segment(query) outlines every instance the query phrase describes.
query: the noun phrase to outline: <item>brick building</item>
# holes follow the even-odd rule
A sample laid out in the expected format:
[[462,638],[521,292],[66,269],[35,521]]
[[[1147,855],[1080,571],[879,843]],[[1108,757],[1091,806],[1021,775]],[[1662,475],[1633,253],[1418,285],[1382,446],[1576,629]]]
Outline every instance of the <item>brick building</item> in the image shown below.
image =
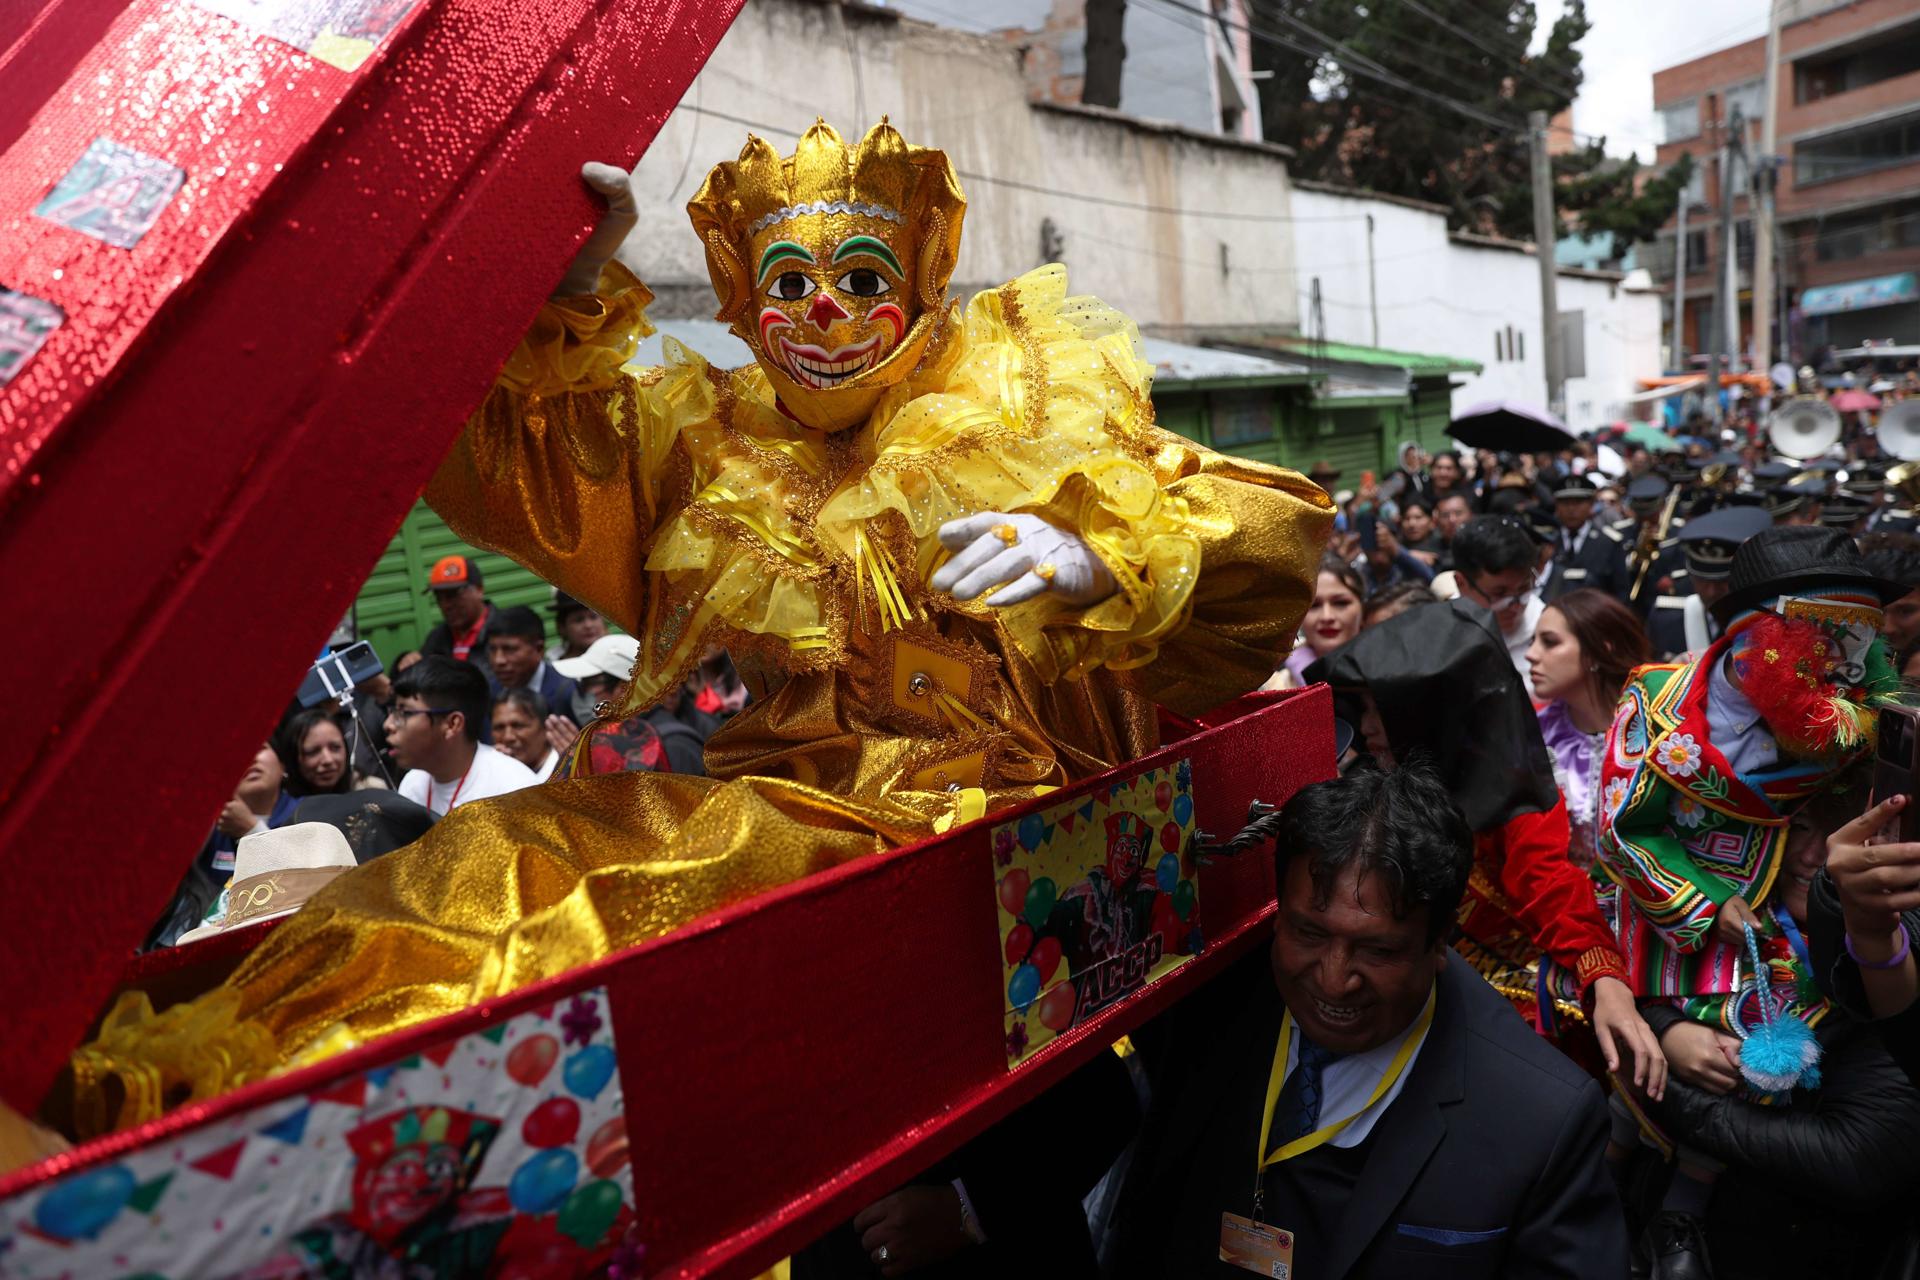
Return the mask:
[[[1784,336],[1775,336],[1777,357],[1803,362],[1824,347],[1848,348],[1871,342],[1920,343],[1920,9],[1910,0],[1782,0],[1776,99],[1777,216],[1782,297],[1788,319]],[[1660,166],[1691,153],[1697,166],[1686,219],[1684,317],[1679,355],[1696,356],[1709,346],[1720,191],[1720,150],[1731,109],[1737,103],[1749,124],[1748,151],[1759,157],[1766,40],[1757,38],[1654,73],[1654,101],[1661,125]],[[1751,341],[1753,224],[1745,172],[1738,175],[1734,213],[1742,357]],[[1676,257],[1676,217],[1646,260],[1660,286],[1671,294]]]

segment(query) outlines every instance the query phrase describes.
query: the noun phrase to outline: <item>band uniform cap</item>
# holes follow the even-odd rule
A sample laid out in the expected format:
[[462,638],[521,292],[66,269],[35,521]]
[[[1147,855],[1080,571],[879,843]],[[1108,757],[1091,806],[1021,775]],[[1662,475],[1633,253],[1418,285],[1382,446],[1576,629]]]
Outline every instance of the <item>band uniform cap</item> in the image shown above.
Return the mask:
[[1694,518],[1676,535],[1685,557],[1690,575],[1699,581],[1718,582],[1727,580],[1738,547],[1748,539],[1772,527],[1772,517],[1759,507],[1742,505],[1724,507]]
[[1664,479],[1656,475],[1645,475],[1634,480],[1628,487],[1627,498],[1630,503],[1641,505],[1657,504],[1665,499],[1670,489],[1669,483]]
[[485,583],[479,566],[470,558],[462,555],[449,555],[442,557],[435,562],[428,576],[428,591],[458,590],[468,586],[482,587]]
[[327,822],[301,822],[271,830],[254,832],[242,837],[236,847],[234,872],[226,892],[226,908],[222,917],[181,935],[176,945],[184,945],[236,928],[291,914],[327,883],[359,863],[345,833]]
[[594,641],[580,657],[572,659],[553,659],[548,663],[564,677],[576,681],[597,676],[608,676],[618,681],[629,680],[637,657],[639,644],[635,637],[623,634],[608,634]]
[[1844,530],[1871,514],[1873,507],[1869,503],[1854,497],[1842,495],[1829,499],[1822,508],[1817,521],[1824,526]]
[[1755,467],[1752,474],[1756,483],[1763,485],[1774,485],[1785,481],[1795,474],[1795,468],[1789,463],[1778,460],[1771,460]]
[[1552,495],[1555,500],[1594,500],[1597,496],[1597,487],[1590,476],[1583,474],[1576,474],[1563,477],[1555,487]]
[[1908,593],[1908,586],[1873,575],[1853,539],[1840,530],[1817,526],[1776,526],[1759,532],[1741,544],[1733,560],[1728,594],[1712,606],[1713,614],[1723,625],[1741,613],[1779,596],[1824,591],[1849,591],[1872,595],[1884,603]]

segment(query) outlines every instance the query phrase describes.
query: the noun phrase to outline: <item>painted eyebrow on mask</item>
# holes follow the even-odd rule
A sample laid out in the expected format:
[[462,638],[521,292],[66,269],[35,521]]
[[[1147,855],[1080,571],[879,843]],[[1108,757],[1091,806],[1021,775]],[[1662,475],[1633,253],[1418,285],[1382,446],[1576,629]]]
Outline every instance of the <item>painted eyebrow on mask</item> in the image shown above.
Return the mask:
[[842,243],[834,252],[833,260],[836,264],[848,258],[865,254],[878,258],[889,267],[896,276],[904,277],[904,272],[896,257],[886,243],[872,236],[857,235]]
[[773,268],[780,263],[789,260],[814,265],[816,261],[812,254],[804,247],[796,243],[782,240],[770,244],[763,254],[758,271],[758,285],[764,285]]

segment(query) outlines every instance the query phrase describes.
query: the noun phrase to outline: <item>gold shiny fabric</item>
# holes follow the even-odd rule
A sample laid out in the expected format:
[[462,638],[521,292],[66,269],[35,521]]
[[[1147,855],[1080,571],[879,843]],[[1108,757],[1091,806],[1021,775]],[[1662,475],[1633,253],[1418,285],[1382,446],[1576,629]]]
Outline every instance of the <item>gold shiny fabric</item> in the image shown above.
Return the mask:
[[[1261,684],[1301,619],[1332,513],[1324,493],[1293,472],[1212,454],[1155,427],[1133,325],[1095,300],[1068,298],[1062,268],[1039,270],[943,316],[920,367],[854,428],[823,435],[782,414],[760,366],[721,372],[671,343],[667,369],[624,369],[643,320],[646,291],[615,267],[604,296],[549,305],[428,490],[429,500],[465,540],[503,552],[599,609],[642,641],[628,710],[671,691],[711,643],[731,649],[756,699],[708,743],[710,780],[641,772],[557,782],[459,808],[416,844],[342,875],[279,928],[208,1001],[238,999],[242,1026],[268,1030],[283,1063],[322,1055],[572,969],[762,891],[1137,757],[1157,744],[1154,702],[1192,713]],[[1081,534],[1121,583],[1110,600],[1079,610],[1046,595],[1003,611],[934,595],[924,584],[941,560],[940,523],[984,510],[1032,511]],[[119,1023],[114,1049],[138,1060],[138,1035]],[[188,1079],[195,1097],[214,1089],[202,1073]]]

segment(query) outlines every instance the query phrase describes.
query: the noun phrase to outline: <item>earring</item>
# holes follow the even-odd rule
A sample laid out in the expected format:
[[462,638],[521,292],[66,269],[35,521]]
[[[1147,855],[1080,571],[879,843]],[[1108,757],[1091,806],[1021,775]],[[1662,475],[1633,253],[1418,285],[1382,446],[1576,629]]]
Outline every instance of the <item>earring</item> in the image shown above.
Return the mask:
[[1597,672],[1598,668],[1597,663],[1590,663],[1589,668],[1589,672]]

